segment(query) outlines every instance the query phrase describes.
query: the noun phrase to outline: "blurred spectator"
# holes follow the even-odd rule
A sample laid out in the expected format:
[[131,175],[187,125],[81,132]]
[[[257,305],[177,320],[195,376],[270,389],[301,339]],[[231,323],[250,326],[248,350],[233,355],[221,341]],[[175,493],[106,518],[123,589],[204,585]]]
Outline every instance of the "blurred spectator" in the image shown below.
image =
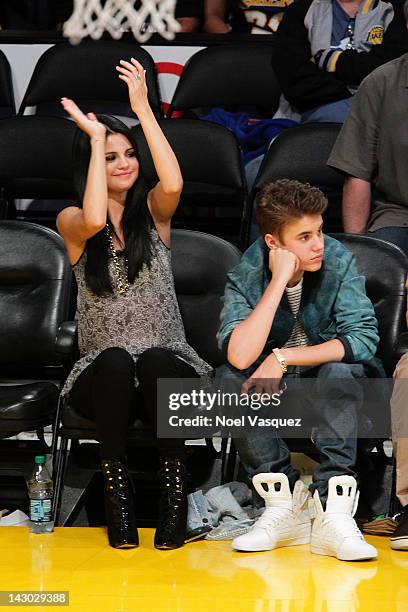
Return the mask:
[[[361,85],[355,97],[348,117],[340,132],[327,164],[347,174],[343,192],[343,225],[346,232],[360,234],[364,234],[368,231],[372,236],[390,241],[403,249],[408,255],[408,176],[406,170],[406,152],[408,137],[406,125],[407,109],[406,90],[408,82],[408,52],[401,57],[392,61],[372,72]],[[408,29],[408,0],[404,3],[404,15]],[[408,40],[408,33],[405,29],[405,36]]]
[[[202,16],[203,7],[202,6],[203,0],[177,0],[175,15],[177,20],[181,26],[181,32],[192,32],[197,31],[200,27]],[[53,0],[52,4],[54,14],[56,18],[56,22],[61,24],[69,18],[73,11],[73,0]],[[101,2],[102,6],[106,0],[102,0]]]
[[391,403],[391,410],[393,430],[393,438],[396,467],[396,495],[402,507],[402,509],[397,528],[391,539],[391,548],[397,550],[403,550],[408,551],[408,421],[407,398],[408,376],[408,353],[405,353],[398,362],[394,374],[395,381]]
[[73,0],[17,0],[0,0],[0,29],[5,30],[48,30],[55,29],[58,25],[63,23],[71,15],[73,8]]
[[175,16],[181,27],[181,32],[184,33],[194,32],[200,29],[202,19],[203,7],[203,0],[177,0]]
[[[343,192],[343,225],[346,232],[360,234],[364,234],[368,231],[373,236],[392,242],[403,249],[408,255],[408,175],[406,169],[407,162],[406,155],[408,138],[407,117],[408,53],[377,69],[364,80],[355,97],[347,119],[342,128],[328,161],[329,165],[347,174]],[[405,4],[408,18],[408,0]]]
[[[71,15],[73,11],[73,0],[0,0],[0,29],[7,30],[40,30],[61,29],[62,25]],[[176,17],[181,26],[181,32],[193,32],[199,30],[202,18],[203,6],[203,0],[178,0],[176,7]],[[105,0],[100,3],[104,4]]]
[[[350,107],[353,96],[362,80],[377,67],[408,52],[408,39],[402,3],[396,1],[386,2],[381,0],[298,0],[288,8],[276,35],[272,63],[283,93],[275,118],[285,118],[303,122],[344,122]],[[262,156],[251,161],[246,168],[248,187],[252,187],[262,161]]]
[[50,29],[52,21],[52,15],[49,9],[49,0],[20,0],[17,2],[14,0],[2,0],[0,3],[0,23],[3,30],[29,30]]
[[408,42],[402,5],[400,1],[366,0],[298,0],[287,10],[276,36],[276,43],[272,63],[286,100],[281,101],[281,114],[294,119],[293,111],[299,111],[301,122],[343,122],[349,109],[353,95],[363,79],[376,68],[408,51]]
[[204,31],[211,33],[248,32],[254,34],[270,34],[276,32],[285,11],[293,0],[204,0]]

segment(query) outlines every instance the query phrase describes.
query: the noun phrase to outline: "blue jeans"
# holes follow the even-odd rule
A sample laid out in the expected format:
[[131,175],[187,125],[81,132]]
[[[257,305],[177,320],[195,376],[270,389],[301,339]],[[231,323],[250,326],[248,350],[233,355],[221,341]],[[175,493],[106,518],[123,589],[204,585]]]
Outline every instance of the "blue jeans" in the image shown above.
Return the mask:
[[408,227],[403,227],[392,226],[388,227],[385,227],[368,233],[369,236],[381,239],[392,243],[400,248],[408,255]]
[[[332,476],[343,475],[350,475],[358,479],[354,468],[357,457],[357,443],[359,411],[363,401],[363,390],[357,379],[365,376],[363,366],[359,364],[348,364],[340,362],[331,362],[309,370],[303,374],[309,378],[315,377],[314,387],[317,397],[323,395],[324,382],[332,378],[330,385],[331,395],[323,401],[314,401],[313,408],[319,416],[319,426],[313,430],[313,441],[319,453],[320,465],[316,468],[310,488],[312,494],[317,489],[323,505],[327,497],[328,481]],[[251,478],[258,473],[283,473],[287,476],[292,490],[299,477],[298,471],[293,468],[290,462],[290,451],[285,441],[272,433],[268,436],[255,432],[243,438],[234,438],[234,442],[247,475]],[[230,370],[230,375],[244,380],[245,376],[241,372]],[[312,398],[305,398],[305,408],[312,405]]]
[[343,123],[347,117],[354,96],[349,96],[351,97],[326,104],[320,106],[302,113],[301,119],[301,123],[325,123],[329,122],[338,123]]

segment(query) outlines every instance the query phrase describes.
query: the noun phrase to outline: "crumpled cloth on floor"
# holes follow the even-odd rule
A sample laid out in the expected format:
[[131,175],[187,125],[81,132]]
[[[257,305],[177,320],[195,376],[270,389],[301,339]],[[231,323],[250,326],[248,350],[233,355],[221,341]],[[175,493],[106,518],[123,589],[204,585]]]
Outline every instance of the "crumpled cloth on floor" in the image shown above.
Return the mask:
[[243,162],[246,164],[253,159],[265,154],[271,141],[281,132],[286,129],[296,126],[299,122],[288,119],[253,119],[248,113],[242,112],[229,112],[215,106],[208,115],[200,116],[200,119],[223,125],[229,129],[234,133],[241,145],[243,152]]
[[247,532],[261,513],[263,509],[252,508],[252,492],[244,482],[231,482],[211,489],[205,494],[201,490],[191,493],[188,497],[188,513],[186,542],[204,537],[213,540],[228,540]]

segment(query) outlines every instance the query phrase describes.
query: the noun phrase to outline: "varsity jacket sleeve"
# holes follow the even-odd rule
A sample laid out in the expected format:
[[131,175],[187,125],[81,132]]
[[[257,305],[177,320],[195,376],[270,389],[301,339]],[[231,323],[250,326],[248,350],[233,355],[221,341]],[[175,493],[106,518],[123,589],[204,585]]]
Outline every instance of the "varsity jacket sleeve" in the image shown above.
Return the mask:
[[344,361],[348,363],[361,362],[370,362],[375,355],[379,341],[378,326],[373,306],[365,291],[365,278],[358,273],[354,256],[351,256],[338,291],[334,307],[334,316],[338,338],[343,344],[345,351]]
[[298,0],[289,6],[278,29],[275,39],[275,46],[272,58],[272,65],[285,98],[301,112],[314,108],[318,106],[350,97],[350,92],[345,83],[334,74],[325,71],[318,68],[311,58],[311,49],[304,21],[308,9],[312,0]]
[[365,77],[374,70],[383,64],[399,57],[408,51],[408,35],[406,23],[403,12],[403,2],[396,3],[392,2],[394,13],[393,19],[385,31],[382,44],[373,45],[369,52],[358,52],[355,50],[346,50],[341,53],[337,60],[334,75],[345,84],[352,86],[358,86]]

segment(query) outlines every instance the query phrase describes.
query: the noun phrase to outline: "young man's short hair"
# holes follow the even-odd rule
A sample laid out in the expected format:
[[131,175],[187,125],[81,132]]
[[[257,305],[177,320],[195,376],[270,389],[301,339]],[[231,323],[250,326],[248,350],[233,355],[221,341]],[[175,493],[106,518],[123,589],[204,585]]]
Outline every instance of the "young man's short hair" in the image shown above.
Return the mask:
[[276,235],[281,240],[283,227],[289,222],[300,218],[305,215],[312,214],[322,214],[326,209],[328,204],[326,196],[317,188],[310,185],[310,184],[288,179],[281,179],[266,185],[260,192],[257,198],[256,211],[256,219],[261,231],[262,237],[269,233]]

